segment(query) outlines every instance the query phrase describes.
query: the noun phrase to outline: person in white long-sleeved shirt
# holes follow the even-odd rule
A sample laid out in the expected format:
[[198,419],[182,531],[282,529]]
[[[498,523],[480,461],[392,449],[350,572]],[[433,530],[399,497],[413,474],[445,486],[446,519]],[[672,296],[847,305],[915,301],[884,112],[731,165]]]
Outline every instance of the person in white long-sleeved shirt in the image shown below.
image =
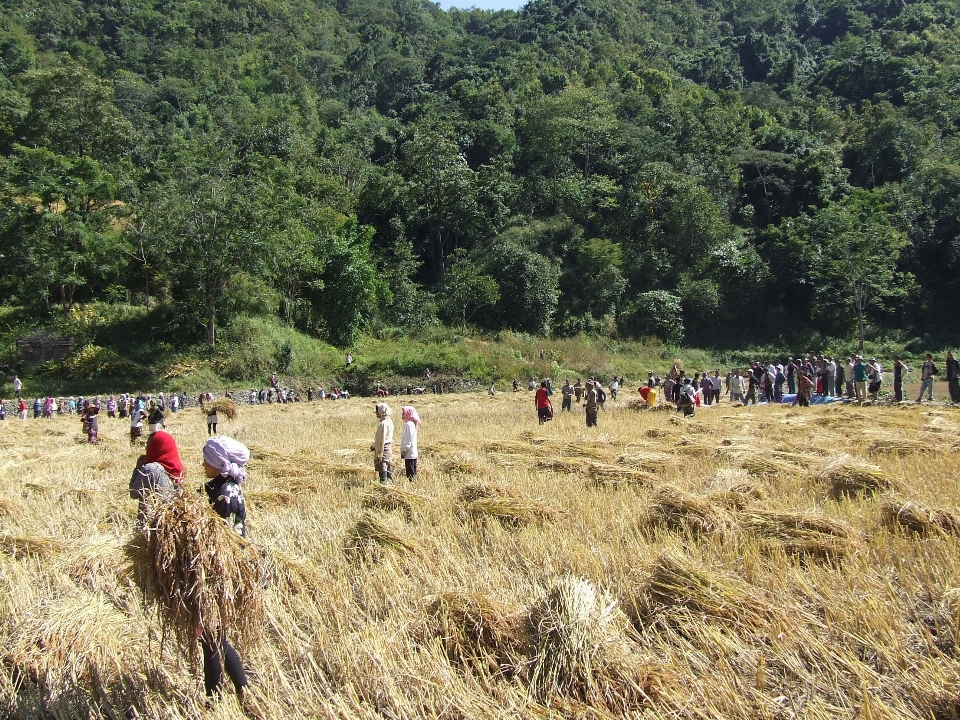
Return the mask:
[[393,482],[392,463],[392,447],[394,427],[389,406],[384,403],[377,403],[375,407],[376,415],[380,421],[375,434],[374,441],[370,448],[374,455],[375,470],[378,474],[381,483]]
[[402,426],[401,433],[401,457],[404,461],[405,467],[405,473],[408,480],[412,482],[417,473],[418,447],[418,430],[420,423],[419,415],[413,406],[402,406],[401,411]]

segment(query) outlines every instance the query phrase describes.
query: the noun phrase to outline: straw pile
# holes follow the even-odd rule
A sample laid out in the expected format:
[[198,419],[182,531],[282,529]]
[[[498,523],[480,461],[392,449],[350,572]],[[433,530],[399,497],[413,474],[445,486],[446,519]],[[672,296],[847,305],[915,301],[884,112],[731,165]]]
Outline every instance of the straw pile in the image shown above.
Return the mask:
[[430,601],[427,611],[432,630],[442,641],[446,655],[452,662],[473,668],[480,672],[501,673],[512,672],[523,652],[525,641],[522,630],[522,624],[517,616],[508,612],[505,606],[492,598],[480,593],[451,592],[438,595]]
[[706,499],[682,491],[674,487],[669,486],[661,489],[647,512],[647,523],[652,526],[662,526],[674,531],[688,532],[694,535],[720,534],[724,535],[734,530],[736,526],[736,521],[727,510]]
[[527,498],[513,489],[491,483],[469,483],[458,494],[454,512],[460,520],[494,518],[504,525],[515,528],[530,524],[541,524],[547,521],[552,521],[564,516],[565,512],[545,502]]
[[821,515],[790,512],[751,510],[740,513],[739,520],[743,529],[759,537],[767,549],[778,549],[790,555],[805,555],[824,558],[841,557],[858,547],[863,539],[860,533],[846,524]]
[[617,457],[617,463],[638,469],[653,472],[661,470],[665,467],[676,462],[676,458],[670,454],[650,451],[652,452],[634,452],[627,454],[623,454]]
[[538,458],[536,464],[538,468],[562,473],[577,474],[586,470],[586,465],[584,461],[572,458],[556,457],[548,457],[546,458]]
[[440,464],[438,468],[440,472],[450,474],[475,475],[483,475],[487,473],[487,468],[473,457],[463,453],[458,453],[443,460]]
[[564,511],[545,502],[521,497],[493,497],[476,499],[462,504],[458,512],[461,517],[465,516],[477,519],[494,518],[505,526],[516,528],[532,524],[537,525],[547,522],[554,521],[566,515]]
[[159,504],[143,536],[136,537],[127,547],[133,564],[133,576],[147,601],[159,605],[161,624],[175,636],[183,648],[196,653],[196,629],[221,627],[244,645],[257,643],[264,624],[264,609],[258,553],[253,546],[227,527],[222,518],[216,515],[201,495],[184,491],[168,503]]
[[607,455],[604,451],[590,444],[588,444],[593,441],[572,442],[565,444],[562,449],[562,455],[583,458],[601,461],[605,459]]
[[510,455],[519,455],[524,456],[542,454],[546,448],[540,446],[523,442],[504,439],[486,443],[483,447],[484,451],[488,453],[496,453]]
[[712,573],[695,565],[689,557],[681,554],[665,552],[658,559],[647,578],[644,595],[635,601],[633,609],[637,614],[636,620],[642,623],[655,622],[667,608],[673,614],[680,610],[682,614],[692,612],[725,621],[739,623],[752,628],[761,628],[780,616],[778,611],[754,588],[737,579]]
[[367,509],[348,533],[344,543],[344,550],[349,557],[361,559],[377,559],[381,556],[382,552],[387,550],[401,554],[414,553],[419,553],[419,545],[405,537],[403,529],[394,524],[389,518],[377,515]]
[[[543,702],[553,704],[557,699],[570,698],[584,702],[592,707],[624,711],[637,708],[655,692],[656,675],[630,655],[626,641],[628,622],[616,603],[585,579],[568,577],[558,580],[532,609],[529,620],[536,644],[535,654],[531,661],[529,682],[531,694]],[[596,716],[595,712],[587,712],[586,716]]]
[[827,486],[832,496],[836,498],[869,495],[892,487],[892,481],[888,475],[878,467],[864,462],[848,455],[842,455],[828,462],[819,469],[818,479]]
[[960,515],[950,510],[929,508],[917,503],[896,499],[890,499],[881,506],[881,516],[885,523],[896,529],[903,529],[924,536],[953,535],[960,535]]
[[227,417],[230,420],[235,420],[238,415],[238,406],[234,401],[228,398],[218,398],[212,402],[201,405],[200,409],[204,417],[215,413],[219,416]]
[[56,599],[19,618],[10,644],[5,651],[5,661],[20,673],[36,682],[51,684],[51,676],[65,682],[87,681],[93,679],[109,682],[119,678],[126,668],[122,659],[125,650],[136,644],[132,635],[134,627],[129,618],[114,607],[102,596],[77,595]]
[[927,442],[921,442],[916,440],[898,437],[886,437],[874,440],[868,447],[868,452],[873,455],[886,454],[900,455],[917,453],[931,450],[934,446]]
[[0,538],[0,552],[18,559],[27,556],[34,556],[38,558],[48,558],[66,550],[68,546],[66,542],[55,537],[40,535],[25,535],[3,534]]
[[587,473],[596,487],[647,487],[660,483],[660,478],[655,474],[640,470],[613,465],[598,463],[590,463],[587,468]]
[[282,584],[291,594],[315,597],[325,592],[330,580],[318,571],[317,565],[301,558],[293,556],[278,550],[273,550],[265,554],[264,560],[265,570],[265,579],[272,584]]
[[394,486],[379,484],[374,486],[363,495],[361,499],[362,507],[373,510],[390,511],[399,511],[407,521],[412,521],[416,513],[420,511],[425,504],[429,502],[429,498],[416,493],[402,490]]
[[245,500],[248,504],[259,507],[289,507],[295,504],[298,499],[302,499],[300,495],[287,490],[244,490]]

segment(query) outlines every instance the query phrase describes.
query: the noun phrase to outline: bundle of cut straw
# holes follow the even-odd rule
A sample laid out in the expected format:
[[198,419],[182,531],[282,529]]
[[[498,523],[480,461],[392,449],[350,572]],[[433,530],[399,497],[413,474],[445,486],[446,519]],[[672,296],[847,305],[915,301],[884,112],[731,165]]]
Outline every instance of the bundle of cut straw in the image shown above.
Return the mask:
[[509,497],[517,498],[521,495],[514,489],[493,483],[485,483],[475,482],[466,484],[457,495],[457,501],[460,503],[468,503],[474,500],[483,499]]
[[438,468],[442,473],[452,474],[473,475],[481,475],[486,474],[487,468],[472,456],[464,453],[458,453],[448,457],[441,462]]
[[587,469],[585,461],[572,458],[558,457],[544,457],[537,459],[536,466],[542,469],[563,473],[577,474],[582,472]]
[[770,477],[795,473],[799,471],[798,467],[789,463],[767,457],[765,453],[759,452],[741,456],[738,462],[739,466],[751,474],[761,477]]
[[253,546],[230,529],[198,493],[182,492],[170,502],[158,505],[144,535],[135,537],[126,547],[133,564],[133,577],[143,592],[145,600],[159,605],[161,623],[175,635],[182,648],[195,653],[197,626],[209,629],[220,627],[245,644],[256,643],[264,626],[264,611],[259,554]]
[[779,617],[778,611],[753,588],[734,578],[714,574],[695,565],[689,557],[677,553],[665,552],[659,558],[649,574],[646,585],[646,596],[635,603],[634,610],[638,612],[640,622],[651,620],[660,606],[685,609],[723,620],[739,622],[752,627],[760,627]]
[[847,496],[869,495],[882,490],[889,489],[893,483],[889,476],[877,466],[871,465],[848,455],[844,455],[833,459],[822,466],[818,474],[818,479],[828,486],[831,494],[836,498]]
[[741,512],[739,519],[743,528],[761,538],[767,548],[777,548],[788,554],[822,557],[840,557],[857,548],[863,539],[860,533],[844,523],[821,515],[800,513],[757,510]]
[[674,487],[666,487],[661,489],[647,513],[647,524],[654,526],[664,526],[675,531],[687,531],[694,535],[707,534],[726,534],[732,532],[736,526],[734,518],[723,508],[706,499],[683,492]]
[[676,458],[666,453],[652,451],[648,452],[632,452],[628,454],[623,454],[617,457],[617,463],[638,469],[653,472],[661,469],[676,462]]
[[482,672],[501,673],[511,673],[520,664],[525,644],[522,628],[522,623],[517,615],[509,613],[504,605],[482,593],[450,592],[437,595],[429,603],[427,611],[433,631],[442,639],[446,654],[452,662],[473,667]]
[[390,485],[376,484],[362,496],[361,503],[364,508],[375,510],[390,511],[399,511],[407,521],[412,521],[415,515],[430,499],[417,493],[405,491]]
[[944,509],[928,508],[920,504],[899,499],[890,499],[881,506],[881,516],[886,523],[895,529],[905,529],[916,534],[925,536],[932,535],[960,535],[960,516],[956,512]]
[[868,447],[868,452],[875,455],[880,454],[892,454],[899,455],[916,453],[928,451],[935,448],[936,444],[900,437],[887,437],[875,439]]
[[235,420],[238,415],[238,406],[232,399],[225,398],[219,398],[209,403],[202,404],[200,409],[205,417],[215,413],[219,416],[224,416],[231,420]]
[[53,600],[19,619],[11,641],[4,653],[6,662],[25,676],[46,685],[57,684],[54,678],[63,683],[75,683],[93,678],[97,684],[114,681],[127,671],[123,659],[124,652],[134,644],[131,621],[102,596],[75,595]]
[[523,442],[504,439],[487,443],[482,447],[486,452],[491,453],[507,454],[525,456],[542,454],[545,449],[541,446]]
[[56,537],[40,535],[25,535],[3,534],[0,538],[0,552],[19,558],[27,556],[34,556],[38,558],[48,558],[66,550],[68,546],[66,542]]
[[354,526],[348,533],[344,543],[344,549],[348,556],[363,559],[377,559],[383,550],[389,550],[403,554],[410,553],[418,553],[420,549],[416,543],[405,537],[403,529],[397,526],[387,518],[366,510]]
[[566,514],[564,511],[545,502],[521,497],[492,497],[476,499],[462,504],[458,511],[459,515],[480,519],[488,517],[496,519],[503,525],[516,528],[530,524],[542,524],[543,522],[554,521]]
[[652,486],[660,482],[660,478],[655,474],[648,472],[620,466],[597,463],[590,463],[587,468],[587,473],[596,487],[622,487],[626,486],[637,487],[647,487]]
[[[534,697],[551,704],[568,699],[580,700],[595,708],[624,711],[635,710],[653,693],[653,673],[646,673],[641,665],[633,660],[625,649],[629,623],[617,604],[585,579],[568,577],[558,580],[532,609],[529,622],[535,641],[535,653],[530,666],[530,690]],[[588,716],[597,716],[594,709]]]

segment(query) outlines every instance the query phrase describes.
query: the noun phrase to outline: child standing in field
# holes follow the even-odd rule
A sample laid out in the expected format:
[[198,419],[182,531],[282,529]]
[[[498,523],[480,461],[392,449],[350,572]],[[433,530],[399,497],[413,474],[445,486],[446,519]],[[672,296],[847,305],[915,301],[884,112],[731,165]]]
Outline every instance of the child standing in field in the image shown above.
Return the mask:
[[390,416],[392,411],[386,403],[376,403],[375,410],[377,417],[380,421],[375,434],[374,441],[370,448],[374,453],[374,465],[381,483],[393,482],[392,467],[392,444],[394,429],[394,425]]
[[418,431],[420,419],[416,410],[413,406],[402,406],[401,456],[405,464],[405,473],[408,480],[412,482],[417,473],[418,445]]

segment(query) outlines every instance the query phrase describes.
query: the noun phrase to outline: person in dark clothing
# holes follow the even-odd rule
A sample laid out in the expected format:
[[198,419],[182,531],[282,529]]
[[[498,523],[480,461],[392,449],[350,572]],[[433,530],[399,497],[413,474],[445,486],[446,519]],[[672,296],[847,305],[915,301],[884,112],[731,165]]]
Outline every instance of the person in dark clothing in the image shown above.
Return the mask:
[[[250,454],[246,446],[231,438],[223,436],[208,438],[203,450],[204,469],[207,480],[204,489],[213,508],[226,522],[227,526],[245,538],[247,529],[245,505],[241,486],[247,476],[246,467]],[[248,682],[238,653],[227,640],[225,627],[213,628],[203,628],[199,638],[203,654],[205,691],[208,697],[219,696],[222,692],[224,669],[233,683],[238,697],[242,701]]]
[[907,366],[895,355],[893,358],[893,377],[894,399],[898,403],[903,401],[903,373],[908,370]]
[[955,404],[960,402],[960,366],[952,351],[948,351],[946,358],[946,366],[945,370],[951,402]]

